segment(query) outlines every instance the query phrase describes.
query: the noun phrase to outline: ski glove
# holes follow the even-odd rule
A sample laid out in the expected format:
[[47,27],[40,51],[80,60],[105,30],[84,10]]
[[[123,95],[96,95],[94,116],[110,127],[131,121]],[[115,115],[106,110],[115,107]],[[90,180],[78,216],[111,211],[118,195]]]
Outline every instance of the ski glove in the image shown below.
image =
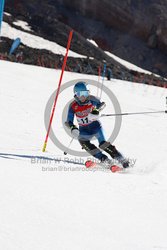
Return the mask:
[[78,128],[74,125],[73,125],[69,128],[71,128],[71,134],[73,138],[77,139],[79,136],[79,132]]
[[99,119],[99,110],[96,108],[94,108],[91,113],[89,113],[88,117],[89,121],[95,121]]
[[91,114],[95,115],[99,115],[99,110],[96,108],[94,108],[91,113]]

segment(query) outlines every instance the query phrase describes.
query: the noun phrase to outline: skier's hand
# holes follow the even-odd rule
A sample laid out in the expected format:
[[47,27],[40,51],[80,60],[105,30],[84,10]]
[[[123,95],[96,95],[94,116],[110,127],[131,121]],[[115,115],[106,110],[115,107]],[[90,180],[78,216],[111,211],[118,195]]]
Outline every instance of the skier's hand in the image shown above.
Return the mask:
[[99,110],[96,108],[94,108],[91,113],[91,114],[95,115],[99,115]]
[[95,121],[99,119],[99,110],[96,108],[95,108],[90,112],[92,113],[89,113],[88,117],[89,121]]
[[79,132],[78,128],[74,125],[72,126],[71,127],[71,133],[72,137],[77,139],[79,136]]

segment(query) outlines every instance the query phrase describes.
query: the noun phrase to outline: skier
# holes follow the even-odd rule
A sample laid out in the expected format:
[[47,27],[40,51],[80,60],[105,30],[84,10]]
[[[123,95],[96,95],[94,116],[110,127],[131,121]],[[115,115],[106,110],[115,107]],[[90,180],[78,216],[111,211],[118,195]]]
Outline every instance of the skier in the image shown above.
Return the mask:
[[[70,128],[72,136],[78,139],[83,149],[84,149],[91,155],[98,159],[103,163],[109,164],[112,172],[116,172],[122,169],[118,166],[111,164],[112,161],[100,150],[102,150],[106,152],[114,159],[118,161],[122,164],[123,168],[129,167],[129,161],[123,157],[123,155],[116,149],[114,145],[111,145],[111,143],[105,140],[101,123],[98,120],[99,116],[99,112],[106,106],[105,103],[100,101],[96,96],[90,95],[89,91],[85,82],[77,82],[74,87],[74,96],[75,100],[69,105],[67,120],[65,123],[68,128]],[[89,141],[94,137],[96,137],[99,143],[99,148]],[[74,115],[76,115],[77,121],[79,126],[79,130],[73,122],[74,120]],[[93,161],[88,161],[84,164],[88,167],[93,166]]]

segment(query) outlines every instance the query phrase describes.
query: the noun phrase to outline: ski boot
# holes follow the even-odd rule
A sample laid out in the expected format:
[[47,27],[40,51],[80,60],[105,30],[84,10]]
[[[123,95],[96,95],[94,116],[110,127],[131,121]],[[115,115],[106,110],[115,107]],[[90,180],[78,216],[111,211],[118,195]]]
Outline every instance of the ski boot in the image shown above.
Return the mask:
[[104,150],[106,152],[114,159],[118,161],[123,167],[124,168],[128,168],[129,166],[129,160],[123,157],[123,155],[117,150],[115,146],[112,145],[108,142],[103,142],[100,144],[100,148]]

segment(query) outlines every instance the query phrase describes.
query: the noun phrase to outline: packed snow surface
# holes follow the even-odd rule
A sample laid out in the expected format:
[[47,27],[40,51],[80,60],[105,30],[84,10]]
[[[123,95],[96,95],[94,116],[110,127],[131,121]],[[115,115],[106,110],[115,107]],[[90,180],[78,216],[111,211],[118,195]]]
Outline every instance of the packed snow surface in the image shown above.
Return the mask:
[[[109,171],[86,171],[82,161],[86,159],[69,155],[65,156],[61,150],[49,139],[47,146],[47,152],[41,153],[46,133],[44,122],[44,113],[46,105],[51,95],[57,87],[61,71],[0,61],[0,95],[1,117],[0,129],[1,133],[0,158],[0,249],[7,250],[56,250],[103,250],[163,250],[167,249],[167,153],[167,115],[162,113],[156,114],[123,116],[121,129],[114,143],[119,150],[132,159],[136,160],[135,166],[125,174],[115,174]],[[162,88],[117,80],[103,82],[116,96],[123,112],[133,112],[165,110],[165,99],[167,91]],[[64,129],[62,122],[62,114],[65,106],[73,97],[72,87],[68,87],[60,94],[56,108],[52,127],[58,139],[67,146],[71,139]],[[65,72],[62,87],[70,80],[87,79],[87,83],[92,79],[97,81],[97,77]],[[104,117],[101,120],[107,139],[110,135],[114,126],[115,118]],[[101,99],[106,102],[107,106],[102,113],[114,113],[113,104],[104,92]],[[74,141],[70,148],[82,151],[78,142]],[[97,91],[96,87],[90,86],[91,93],[96,95]]]

